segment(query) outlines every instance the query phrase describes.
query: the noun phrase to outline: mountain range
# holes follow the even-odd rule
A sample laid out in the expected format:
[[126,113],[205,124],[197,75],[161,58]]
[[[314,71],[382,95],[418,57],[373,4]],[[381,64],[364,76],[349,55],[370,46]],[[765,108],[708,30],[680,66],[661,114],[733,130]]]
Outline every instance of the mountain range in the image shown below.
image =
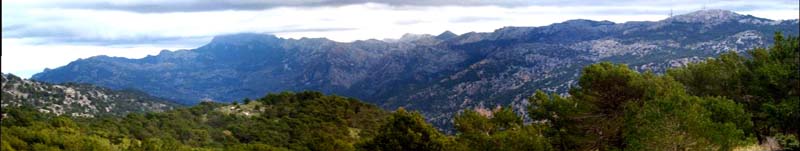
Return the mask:
[[725,10],[702,10],[675,16],[659,21],[643,21],[616,23],[608,21],[572,20],[541,27],[506,27],[484,33],[472,32],[459,35],[447,31],[439,35],[424,35],[407,34],[398,39],[339,42],[321,38],[284,39],[273,35],[248,33],[217,36],[206,45],[190,50],[162,51],[157,55],[137,59],[103,56],[80,59],[55,69],[49,69],[34,75],[31,79],[53,83],[77,82],[93,84],[114,89],[134,89],[183,104],[194,104],[206,100],[226,102],[259,97],[271,92],[312,90],[356,98],[390,109],[401,107],[419,111],[435,124],[446,125],[457,111],[464,109],[482,109],[510,105],[524,113],[525,99],[538,89],[564,94],[574,85],[582,67],[588,64],[605,61],[627,64],[636,70],[662,72],[667,68],[698,61],[730,51],[740,52],[772,43],[775,31],[798,36],[798,19],[777,21],[740,14]]

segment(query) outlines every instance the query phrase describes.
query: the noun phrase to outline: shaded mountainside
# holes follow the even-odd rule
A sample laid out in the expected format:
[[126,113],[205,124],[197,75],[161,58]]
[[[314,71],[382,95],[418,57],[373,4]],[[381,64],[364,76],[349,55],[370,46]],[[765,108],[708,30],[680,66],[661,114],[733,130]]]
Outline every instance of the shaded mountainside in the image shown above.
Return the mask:
[[129,113],[140,112],[159,112],[172,109],[180,106],[166,100],[151,96],[143,92],[131,90],[113,90],[85,84],[78,84],[70,83],[58,85],[44,83],[23,79],[10,74],[2,74],[2,100],[1,104],[3,108],[27,106],[35,108],[39,112],[80,117],[93,117],[103,115],[125,115]]
[[269,92],[315,90],[327,93],[359,98],[389,109],[400,107],[420,111],[437,125],[446,124],[456,111],[463,109],[486,108],[509,104],[521,110],[528,103],[524,100],[538,89],[565,94],[568,89],[575,84],[581,68],[589,64],[602,61],[628,64],[638,71],[649,70],[663,72],[666,68],[698,61],[730,51],[740,51],[758,47],[765,47],[772,42],[771,38],[778,31],[791,35],[798,35],[798,20],[775,21],[723,10],[703,10],[654,22],[638,22],[616,23],[605,21],[573,20],[540,27],[506,27],[487,33],[466,33],[458,36],[448,32],[437,35],[407,35],[395,40],[367,40],[343,43],[321,38],[283,39],[271,35],[253,34],[241,34],[217,36],[208,44],[193,50],[162,51],[159,55],[136,59],[101,56],[78,60],[64,66],[34,75],[33,79],[55,83],[72,82],[90,83],[117,89],[138,89],[153,95],[179,101],[184,104],[194,104],[206,99],[225,102],[258,97]]

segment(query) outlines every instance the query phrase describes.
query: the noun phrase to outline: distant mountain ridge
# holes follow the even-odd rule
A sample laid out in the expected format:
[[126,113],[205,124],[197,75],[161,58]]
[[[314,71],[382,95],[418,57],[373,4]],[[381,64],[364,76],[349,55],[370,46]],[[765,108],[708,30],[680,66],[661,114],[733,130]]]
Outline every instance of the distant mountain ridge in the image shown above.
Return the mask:
[[263,34],[238,34],[217,36],[208,44],[193,50],[163,51],[159,55],[136,59],[101,56],[78,60],[64,66],[33,75],[33,79],[55,83],[72,82],[91,83],[116,89],[131,88],[187,104],[192,104],[204,99],[227,102],[247,98],[257,98],[269,92],[314,90],[357,98],[388,108],[402,107],[421,111],[436,124],[446,124],[457,109],[492,108],[499,105],[511,105],[519,109],[527,103],[525,99],[537,89],[563,93],[573,85],[581,67],[595,62],[606,61],[629,64],[633,69],[661,72],[666,68],[697,61],[729,51],[741,51],[770,44],[772,35],[779,31],[792,35],[798,35],[798,20],[775,21],[723,10],[702,10],[653,22],[638,22],[616,23],[607,21],[571,20],[542,27],[504,27],[488,33],[466,33],[461,35],[445,32],[439,35],[407,35],[397,40],[361,40],[348,43],[337,42],[322,38],[285,39]]
[[104,115],[116,115],[118,116],[136,112],[159,112],[173,109],[179,106],[178,105],[163,99],[151,96],[143,92],[133,91],[121,91],[98,87],[86,84],[77,84],[71,83],[59,85],[44,83],[23,79],[10,74],[2,74],[2,100],[0,100],[0,105],[4,108],[25,106],[32,107],[37,110],[44,113],[51,113],[57,115],[65,115],[79,117],[92,117]]

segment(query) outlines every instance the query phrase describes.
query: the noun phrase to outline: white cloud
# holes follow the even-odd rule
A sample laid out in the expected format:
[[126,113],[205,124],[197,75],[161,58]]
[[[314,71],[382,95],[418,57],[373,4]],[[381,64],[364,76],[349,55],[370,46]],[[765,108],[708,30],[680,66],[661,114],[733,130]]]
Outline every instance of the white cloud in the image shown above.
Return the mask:
[[13,73],[18,76],[27,78],[36,73],[40,72],[46,68],[57,68],[77,59],[83,59],[99,55],[105,55],[118,57],[139,58],[156,54],[162,50],[166,49],[171,50],[175,50],[192,48],[192,46],[178,45],[137,45],[115,46],[101,46],[79,45],[64,45],[60,44],[50,45],[27,45],[29,39],[7,38],[2,38],[2,48],[3,52],[0,64],[3,73]]
[[[232,10],[155,13],[138,13],[132,11],[45,7],[36,7],[45,2],[3,1],[2,72],[20,74],[24,77],[47,67],[52,68],[64,65],[73,60],[98,55],[105,55],[137,58],[156,53],[163,49],[192,48],[200,46],[216,35],[245,32],[272,33],[284,38],[317,37],[325,37],[338,41],[350,41],[364,39],[397,38],[406,33],[429,34],[437,34],[449,30],[459,34],[473,31],[480,32],[489,32],[505,26],[541,26],[573,19],[609,20],[615,22],[638,21],[652,21],[664,19],[672,8],[677,14],[690,12],[702,8],[704,4],[680,3],[673,3],[668,6],[654,5],[587,6],[583,5],[568,6],[538,5],[511,7],[491,5],[469,6],[404,6],[370,3],[308,7],[280,7],[258,10]],[[797,6],[784,6],[782,2],[769,1],[757,4],[735,1],[727,3],[723,2],[705,5],[710,8],[731,9],[746,14],[773,19],[797,19]]]

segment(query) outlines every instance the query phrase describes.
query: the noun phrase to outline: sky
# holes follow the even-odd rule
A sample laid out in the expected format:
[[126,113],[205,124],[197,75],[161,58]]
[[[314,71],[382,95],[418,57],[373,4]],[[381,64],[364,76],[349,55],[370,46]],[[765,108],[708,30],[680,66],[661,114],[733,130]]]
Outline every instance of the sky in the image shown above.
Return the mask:
[[419,1],[399,0],[177,0],[164,1],[159,0],[2,0],[2,54],[0,71],[26,78],[47,68],[57,68],[77,59],[100,55],[137,58],[158,54],[161,50],[173,50],[197,48],[210,41],[213,36],[238,33],[262,33],[273,34],[283,38],[322,37],[341,42],[348,42],[356,40],[398,38],[406,33],[435,35],[449,30],[457,34],[469,32],[488,32],[507,26],[543,26],[572,19],[606,20],[619,23],[630,21],[657,21],[667,18],[671,10],[677,15],[703,9],[723,9],[774,20],[797,19],[799,2],[795,0],[608,0],[426,0]]

